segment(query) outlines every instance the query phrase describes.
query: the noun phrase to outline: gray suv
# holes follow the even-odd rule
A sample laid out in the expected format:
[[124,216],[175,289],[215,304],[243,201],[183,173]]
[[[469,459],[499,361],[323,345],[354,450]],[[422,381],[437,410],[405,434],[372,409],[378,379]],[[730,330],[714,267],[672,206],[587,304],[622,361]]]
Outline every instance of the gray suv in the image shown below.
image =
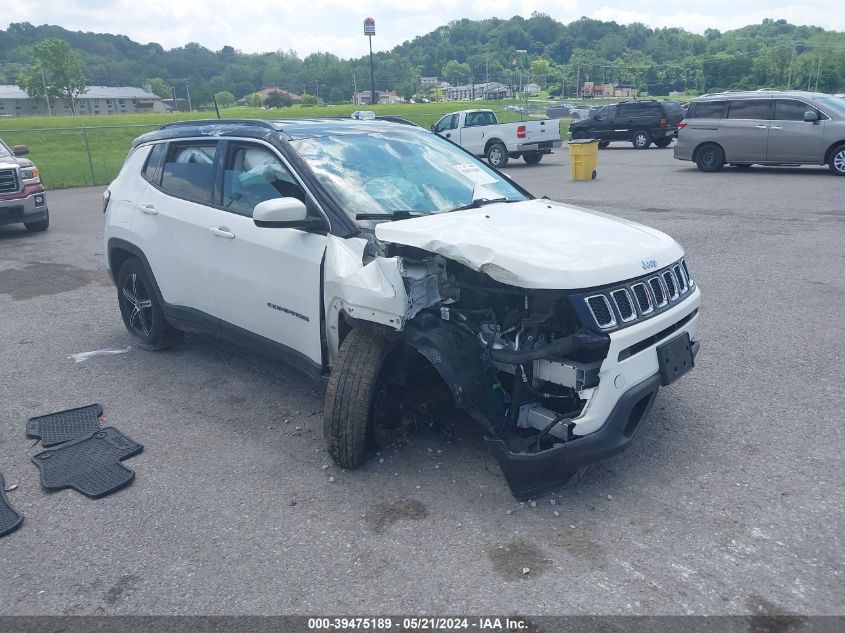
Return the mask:
[[828,94],[796,91],[759,90],[748,92],[728,92],[705,95],[691,102],[684,120],[679,126],[678,139],[674,149],[675,159],[695,162],[702,171],[718,171],[727,163],[739,168],[749,168],[752,164],[783,165],[809,164],[828,165],[835,175],[845,176],[845,101]]

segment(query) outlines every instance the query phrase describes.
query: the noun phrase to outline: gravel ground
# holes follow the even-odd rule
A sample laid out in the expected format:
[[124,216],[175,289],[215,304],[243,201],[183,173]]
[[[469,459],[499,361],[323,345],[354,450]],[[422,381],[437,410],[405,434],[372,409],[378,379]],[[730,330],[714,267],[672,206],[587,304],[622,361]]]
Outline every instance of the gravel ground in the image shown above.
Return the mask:
[[[46,234],[28,235],[19,227],[0,227],[0,466],[13,505],[26,517],[22,528],[0,541],[0,614],[174,614],[431,613],[626,614],[844,614],[843,367],[839,337],[843,329],[843,185],[824,168],[763,168],[707,174],[672,159],[672,149],[640,151],[616,143],[599,155],[598,180],[571,183],[566,150],[531,168],[517,160],[505,171],[535,193],[619,215],[666,231],[685,245],[704,295],[698,368],[661,394],[642,433],[629,451],[596,466],[568,490],[523,505],[514,501],[476,431],[461,429],[451,441],[427,429],[402,449],[390,449],[355,473],[338,470],[324,452],[321,427],[323,387],[278,364],[209,337],[191,334],[171,352],[150,353],[134,348],[126,353],[74,362],[71,354],[130,345],[103,262],[100,188],[51,192],[52,227]],[[45,494],[29,458],[39,449],[22,435],[26,418],[94,402],[102,403],[107,421],[145,446],[143,453],[125,462],[138,473],[132,486],[96,502],[69,490]]]

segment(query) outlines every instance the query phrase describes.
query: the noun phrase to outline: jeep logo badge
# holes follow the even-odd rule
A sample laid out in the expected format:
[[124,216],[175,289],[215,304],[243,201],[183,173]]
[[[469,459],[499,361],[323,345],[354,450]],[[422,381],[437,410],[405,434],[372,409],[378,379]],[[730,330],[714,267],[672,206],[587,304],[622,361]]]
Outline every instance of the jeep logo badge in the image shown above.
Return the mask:
[[656,260],[650,260],[646,261],[644,260],[640,263],[642,263],[642,269],[644,270],[648,270],[654,268],[658,267],[657,266]]

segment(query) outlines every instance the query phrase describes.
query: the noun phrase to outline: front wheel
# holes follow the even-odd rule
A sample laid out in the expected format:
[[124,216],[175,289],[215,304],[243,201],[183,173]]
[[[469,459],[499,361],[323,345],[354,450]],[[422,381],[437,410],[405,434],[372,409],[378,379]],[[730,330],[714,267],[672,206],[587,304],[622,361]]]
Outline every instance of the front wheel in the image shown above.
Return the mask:
[[369,450],[375,446],[374,425],[374,415],[381,385],[384,381],[383,369],[394,346],[392,342],[376,331],[366,328],[355,328],[347,335],[339,349],[327,386],[324,408],[324,435],[328,452],[335,462],[343,468],[356,469],[366,461]]
[[695,160],[698,167],[701,171],[710,172],[714,172],[720,170],[724,165],[724,154],[721,148],[717,145],[712,143],[705,145],[699,149]]
[[641,130],[634,133],[631,140],[633,145],[636,149],[646,149],[650,146],[652,142],[652,138],[648,132]]
[[153,289],[153,285],[142,264],[136,257],[125,260],[118,273],[117,280],[118,303],[123,321],[127,329],[138,341],[141,347],[151,350],[158,350],[170,347],[180,333],[167,323],[161,307]]
[[508,156],[507,149],[504,144],[497,142],[490,145],[487,150],[486,155],[487,160],[490,165],[495,168],[501,168],[506,166],[508,162]]
[[654,142],[655,145],[660,148],[665,148],[669,146],[673,140],[672,137],[662,137],[664,138],[655,139]]
[[49,226],[49,213],[44,220],[35,222],[23,223],[27,231],[32,233],[37,232],[43,232],[47,230]]
[[539,163],[543,159],[543,154],[536,152],[523,154],[523,159],[527,165],[535,165]]
[[830,157],[829,164],[830,169],[833,174],[841,176],[845,176],[845,143],[835,148]]
[[610,146],[610,141],[599,141],[598,145],[599,149],[605,149]]

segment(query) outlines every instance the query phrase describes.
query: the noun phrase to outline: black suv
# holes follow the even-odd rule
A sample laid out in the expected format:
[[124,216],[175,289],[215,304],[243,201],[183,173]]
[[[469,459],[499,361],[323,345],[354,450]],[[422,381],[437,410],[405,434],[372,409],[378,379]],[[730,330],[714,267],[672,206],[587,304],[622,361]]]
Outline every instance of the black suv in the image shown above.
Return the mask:
[[646,149],[653,143],[659,147],[667,147],[677,135],[678,125],[684,117],[685,112],[679,102],[667,100],[640,100],[607,105],[593,113],[592,117],[573,122],[570,126],[570,135],[572,139],[594,138],[599,140],[600,147],[607,147],[611,141],[629,141],[638,149]]

